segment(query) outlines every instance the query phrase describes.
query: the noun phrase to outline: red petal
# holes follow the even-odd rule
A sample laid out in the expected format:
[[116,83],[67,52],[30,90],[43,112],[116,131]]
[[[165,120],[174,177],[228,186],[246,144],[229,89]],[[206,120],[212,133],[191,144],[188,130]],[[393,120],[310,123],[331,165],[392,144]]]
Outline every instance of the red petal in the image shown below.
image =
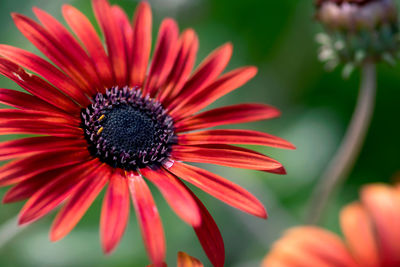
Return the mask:
[[353,256],[358,262],[360,266],[371,267],[380,266],[379,259],[379,249],[376,240],[372,221],[364,207],[362,207],[360,203],[355,203],[346,206],[341,212],[340,217],[341,228],[347,242],[346,242]]
[[120,28],[116,21],[110,5],[107,0],[93,0],[93,8],[98,22],[104,34],[107,46],[108,53],[111,61],[114,72],[114,75],[116,79],[117,85],[122,87],[127,85],[127,72],[128,68],[127,63],[127,57],[125,49],[123,37],[123,33]]
[[41,26],[30,18],[19,14],[14,13],[12,16],[17,27],[25,37],[29,40],[44,54],[67,74],[79,85],[80,89],[88,93],[92,90],[90,82],[86,78],[84,72],[78,67],[82,63],[74,57],[66,48],[69,46],[64,46],[65,44],[60,43]]
[[200,90],[183,99],[172,111],[171,109],[170,115],[176,119],[174,120],[179,120],[179,118],[183,118],[187,115],[193,114],[204,108],[216,100],[232,91],[246,83],[256,75],[257,71],[257,67],[242,67],[226,74],[210,85],[202,90]]
[[258,145],[269,146],[278,148],[291,149],[295,149],[295,146],[289,142],[285,140],[275,136],[269,134],[256,131],[246,130],[235,130],[225,129],[223,130],[210,130],[198,132],[188,133],[179,135],[178,140],[178,145],[198,145],[221,144],[241,144]]
[[223,267],[225,262],[225,252],[224,243],[220,232],[217,225],[208,211],[201,201],[188,189],[191,193],[193,197],[196,201],[201,213],[201,217],[202,225],[193,228],[207,256],[213,265],[215,267]]
[[361,197],[362,201],[370,215],[375,227],[376,240],[380,249],[381,261],[381,266],[400,266],[400,244],[399,240],[400,234],[400,229],[398,224],[400,221],[400,197],[393,187],[381,184],[365,186],[361,192]]
[[46,102],[35,96],[18,91],[14,90],[0,88],[0,103],[24,110],[30,110],[43,111],[52,113],[65,114],[61,110]]
[[0,135],[17,134],[35,134],[48,135],[62,137],[66,137],[81,138],[83,134],[82,129],[74,126],[63,125],[57,124],[53,122],[44,122],[46,121],[37,122],[27,119],[19,119],[15,120],[8,120],[0,121]]
[[56,151],[65,148],[76,147],[80,147],[84,150],[87,145],[86,140],[82,139],[70,139],[55,137],[45,136],[40,137],[34,137],[7,141],[0,143],[0,160],[8,160],[14,158],[28,155],[34,153],[47,152]]
[[201,222],[199,211],[196,203],[190,194],[182,184],[176,177],[162,169],[156,171],[149,169],[141,169],[142,176],[144,176],[153,183],[154,183],[161,192],[166,200],[171,207],[182,220],[193,226],[198,226]]
[[44,11],[38,8],[33,8],[34,13],[45,28],[51,36],[57,41],[59,46],[57,49],[65,54],[62,56],[68,57],[68,61],[72,63],[80,63],[75,65],[75,68],[77,68],[81,74],[78,78],[82,77],[84,79],[83,84],[87,83],[90,86],[86,92],[91,96],[97,93],[97,90],[101,88],[100,81],[93,63],[92,61],[81,46],[66,28],[52,16]]
[[72,194],[68,201],[57,215],[53,223],[50,233],[50,241],[57,241],[65,237],[77,224],[86,212],[105,185],[109,178],[111,168],[107,165],[101,165],[98,169],[93,171],[89,175],[76,189]]
[[31,124],[40,123],[45,123],[63,126],[79,127],[81,121],[78,119],[70,116],[66,114],[57,114],[41,111],[22,110],[14,109],[0,109],[0,116],[1,124],[5,124],[9,122],[20,120],[30,120],[34,123]]
[[243,211],[262,218],[267,218],[267,214],[265,209],[261,202],[258,200],[250,193],[232,182],[217,175],[196,167],[177,162],[175,162],[172,167],[168,169],[168,170],[182,179],[196,186],[215,197],[228,204]]
[[178,95],[180,91],[183,87],[189,76],[194,66],[199,44],[197,36],[193,29],[188,29],[183,32],[180,38],[178,46],[179,47],[177,55],[175,62],[163,89],[162,89],[158,98],[160,102],[164,103],[165,106],[168,106],[168,103]]
[[[69,98],[60,92],[61,91],[75,100],[84,107],[90,102],[82,93],[79,88],[69,82],[69,78],[60,72],[50,64],[37,56],[16,48],[0,45],[0,55],[5,58],[0,58],[0,73],[12,80],[24,89],[43,100],[61,109],[70,113],[79,113],[80,107],[77,105]],[[60,91],[55,88],[40,78],[27,72],[21,67],[10,61],[13,61],[34,71],[55,85]]]
[[178,252],[177,267],[203,267],[204,265],[197,259],[183,252]]
[[107,192],[103,200],[100,224],[100,233],[102,246],[105,253],[111,253],[115,247],[116,247],[123,235],[129,218],[129,202],[130,202],[128,186],[125,180],[126,178],[124,174],[120,171],[116,170],[111,177]]
[[40,173],[21,182],[17,184],[8,190],[4,196],[3,203],[9,203],[16,202],[30,198],[34,194],[39,190],[46,185],[56,177],[66,172],[70,169],[76,167],[77,165],[69,166],[48,171]]
[[50,170],[87,161],[91,156],[86,149],[76,148],[70,148],[66,149],[60,149],[53,152],[43,153],[10,162],[0,168],[0,186],[8,185],[20,182],[29,178],[37,174]]
[[178,145],[173,147],[172,152],[172,157],[180,161],[215,164],[231,167],[239,168],[252,169],[266,171],[274,170],[282,167],[282,165],[277,161],[254,151],[236,147],[226,145],[198,146],[180,146]]
[[176,123],[175,126],[177,132],[185,132],[200,129],[229,124],[235,124],[255,121],[274,118],[280,115],[280,111],[275,108],[267,105],[261,104],[239,104],[210,110],[187,118],[182,121]]
[[232,54],[232,45],[229,43],[218,48],[209,55],[201,64],[196,71],[192,76],[186,83],[177,97],[173,100],[169,106],[171,110],[191,95],[195,94],[203,89],[210,84],[220,75],[227,65],[229,61]]
[[142,235],[146,249],[152,263],[158,266],[162,264],[165,258],[166,247],[164,233],[160,217],[152,196],[150,190],[141,176],[133,173],[130,173],[127,178],[127,182],[131,193],[133,203],[142,233]]
[[133,23],[133,52],[131,64],[130,81],[130,87],[137,86],[142,87],[146,76],[147,71],[147,67],[150,55],[151,48],[152,34],[152,15],[150,6],[147,2],[143,1],[138,6],[135,13]]
[[68,24],[83,44],[87,50],[96,67],[97,72],[106,88],[110,88],[115,84],[111,64],[109,59],[103,47],[102,41],[93,26],[85,15],[75,8],[69,5],[64,5],[62,10],[64,18]]
[[160,27],[156,48],[153,56],[152,63],[150,69],[149,74],[144,87],[144,94],[149,94],[153,97],[165,82],[171,70],[176,57],[177,52],[176,45],[178,38],[178,27],[175,21],[168,18],[169,19],[164,19]]
[[67,172],[55,178],[44,187],[33,195],[25,204],[20,213],[19,224],[23,224],[30,223],[39,219],[44,216],[55,208],[78,188],[82,182],[87,179],[84,178],[91,179],[91,174],[101,163],[96,159],[81,164],[74,168],[72,168]]
[[[112,5],[112,10],[114,17],[118,24],[121,29],[125,49],[126,53],[128,69],[128,73],[129,73],[130,67],[130,59],[132,58],[135,47],[134,49],[133,45],[133,30],[131,25],[129,19],[123,9],[116,5],[114,5],[113,7]],[[129,76],[127,76],[128,81],[126,85],[130,84],[129,83]]]

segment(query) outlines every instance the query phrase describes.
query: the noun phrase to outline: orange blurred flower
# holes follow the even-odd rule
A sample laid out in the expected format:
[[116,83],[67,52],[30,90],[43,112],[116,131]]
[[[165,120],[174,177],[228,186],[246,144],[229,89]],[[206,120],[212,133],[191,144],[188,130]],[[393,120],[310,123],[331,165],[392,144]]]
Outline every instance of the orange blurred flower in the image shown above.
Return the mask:
[[[191,256],[184,252],[178,252],[177,267],[203,267],[204,265],[197,259]],[[149,265],[146,267],[154,267],[154,265]],[[168,267],[166,266],[168,265],[164,264],[165,267]]]
[[381,184],[372,184],[364,187],[361,191],[361,200],[346,206],[340,213],[340,223],[344,237],[344,241],[335,234],[317,227],[307,226],[290,229],[273,247],[271,251],[263,261],[262,266],[275,267],[294,266],[298,267],[329,266],[355,267],[359,266],[366,267],[393,267],[400,266],[400,188]]

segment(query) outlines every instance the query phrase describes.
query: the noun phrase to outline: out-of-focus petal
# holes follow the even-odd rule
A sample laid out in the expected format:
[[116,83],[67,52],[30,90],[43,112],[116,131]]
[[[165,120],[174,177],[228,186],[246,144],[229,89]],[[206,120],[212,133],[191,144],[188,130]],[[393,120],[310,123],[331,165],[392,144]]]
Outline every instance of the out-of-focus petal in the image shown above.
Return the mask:
[[358,203],[354,203],[345,207],[341,212],[340,217],[341,227],[346,240],[346,242],[354,258],[356,259],[360,266],[371,267],[380,267],[379,250],[376,240],[373,225],[371,219],[362,205]]
[[203,264],[197,259],[191,256],[184,252],[178,252],[177,265],[177,267],[203,267]]
[[152,34],[152,15],[150,5],[146,1],[142,1],[138,6],[135,13],[133,21],[133,54],[131,59],[130,82],[130,86],[143,86],[144,81],[146,76],[147,68],[149,60],[151,48]]

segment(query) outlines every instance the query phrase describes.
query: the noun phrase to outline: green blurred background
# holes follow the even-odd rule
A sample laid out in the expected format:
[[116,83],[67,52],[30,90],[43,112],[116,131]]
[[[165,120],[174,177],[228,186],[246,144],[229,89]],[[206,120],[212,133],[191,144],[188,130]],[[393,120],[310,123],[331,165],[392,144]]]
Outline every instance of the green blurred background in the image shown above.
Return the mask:
[[[196,194],[204,201],[219,226],[225,241],[226,251],[226,266],[257,266],[272,244],[288,227],[303,223],[311,191],[338,146],[353,112],[358,92],[359,72],[355,72],[348,80],[342,80],[340,70],[329,73],[324,72],[323,67],[317,60],[317,45],[314,41],[314,36],[321,28],[313,20],[312,1],[280,0],[276,1],[246,0],[150,0],[153,9],[154,23],[154,37],[161,19],[168,16],[176,19],[181,29],[192,27],[197,31],[200,41],[198,62],[216,47],[228,41],[234,43],[234,53],[228,70],[244,65],[255,65],[260,69],[256,78],[238,90],[217,101],[213,106],[254,101],[267,103],[278,107],[283,115],[278,119],[237,126],[265,131],[286,138],[297,146],[297,151],[286,151],[270,148],[256,148],[261,151],[281,161],[287,169],[289,175],[281,176],[248,170],[242,170],[211,166],[207,168],[232,180],[255,194],[266,205],[270,218],[265,221],[242,213],[197,190]],[[0,205],[0,266],[145,266],[148,262],[136,220],[133,212],[126,232],[120,245],[112,255],[104,256],[101,250],[98,231],[101,200],[100,196],[80,223],[64,240],[52,244],[48,239],[48,232],[54,213],[14,234],[13,219],[24,203]],[[399,104],[400,100],[400,67],[381,65],[378,69],[378,87],[374,117],[362,152],[348,180],[327,208],[323,225],[338,233],[338,212],[344,204],[357,199],[359,189],[363,184],[373,182],[394,182],[396,172],[400,170]],[[9,12],[17,12],[32,16],[31,7],[38,6],[63,21],[60,10],[63,3],[69,3],[80,9],[94,21],[90,0],[0,0],[0,42],[38,52],[18,31],[9,16]],[[206,266],[210,266],[192,229],[177,218],[156,190],[152,187],[163,221],[167,239],[167,261],[171,266],[175,266],[177,251],[182,250],[202,260]],[[134,0],[110,1],[122,6],[131,17],[137,4]],[[0,88],[18,88],[11,82],[0,76]],[[4,195],[6,188],[1,188],[0,197]],[[7,241],[7,235],[12,238]]]

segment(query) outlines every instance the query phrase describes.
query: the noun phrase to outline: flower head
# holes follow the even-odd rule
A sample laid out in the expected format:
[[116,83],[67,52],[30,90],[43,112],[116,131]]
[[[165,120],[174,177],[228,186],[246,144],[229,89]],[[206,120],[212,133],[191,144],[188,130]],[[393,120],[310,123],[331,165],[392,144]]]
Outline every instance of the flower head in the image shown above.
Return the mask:
[[326,34],[319,34],[317,40],[321,43],[320,60],[327,62],[327,67],[334,67],[340,62],[356,65],[361,64],[366,61],[376,61],[385,60],[393,64],[399,50],[400,44],[397,9],[396,5],[393,0],[320,0],[316,2],[316,18],[325,26]]
[[173,210],[186,222],[193,227],[204,249],[214,266],[222,266],[224,262],[224,245],[218,228],[205,207],[181,180],[185,180],[232,206],[259,217],[266,218],[267,214],[262,204],[246,190],[219,176],[182,162],[210,163],[231,167],[251,169],[282,174],[286,172],[278,161],[251,150],[231,145],[240,144],[261,145],[292,149],[292,145],[283,139],[261,132],[245,130],[202,130],[210,127],[276,118],[280,111],[268,105],[251,103],[235,105],[199,112],[219,98],[241,86],[254,77],[257,71],[255,67],[244,67],[222,74],[232,55],[232,45],[228,43],[215,50],[192,72],[198,47],[198,37],[191,28],[180,34],[176,22],[168,17],[161,23],[155,48],[150,61],[152,35],[152,16],[149,4],[145,1],[139,4],[131,24],[121,7],[110,5],[107,0],[93,0],[93,8],[106,42],[106,51],[94,27],[80,11],[69,5],[63,6],[63,16],[77,38],[59,22],[43,10],[33,8],[40,23],[20,14],[12,14],[16,26],[52,63],[30,52],[7,45],[0,45],[0,73],[15,82],[29,93],[0,88],[0,102],[16,108],[0,110],[0,134],[33,134],[37,136],[0,143],[0,160],[13,160],[0,168],[0,186],[13,185],[2,201],[7,203],[28,199],[18,219],[23,225],[37,220],[65,202],[51,227],[50,238],[54,241],[63,238],[74,228],[103,188],[107,186],[102,208],[100,223],[101,242],[105,253],[109,253],[116,247],[124,232],[129,216],[131,198],[134,206],[149,257],[156,266],[162,265],[165,255],[165,241],[162,223],[147,182],[155,184]]
[[289,230],[282,239],[277,242],[262,264],[269,267],[280,266],[332,266],[355,267],[391,267],[400,266],[400,229],[398,225],[400,221],[400,188],[379,184],[365,186],[361,192],[361,202],[355,202],[345,207],[340,214],[340,222],[345,241],[336,235],[326,230],[316,227],[299,227]]

